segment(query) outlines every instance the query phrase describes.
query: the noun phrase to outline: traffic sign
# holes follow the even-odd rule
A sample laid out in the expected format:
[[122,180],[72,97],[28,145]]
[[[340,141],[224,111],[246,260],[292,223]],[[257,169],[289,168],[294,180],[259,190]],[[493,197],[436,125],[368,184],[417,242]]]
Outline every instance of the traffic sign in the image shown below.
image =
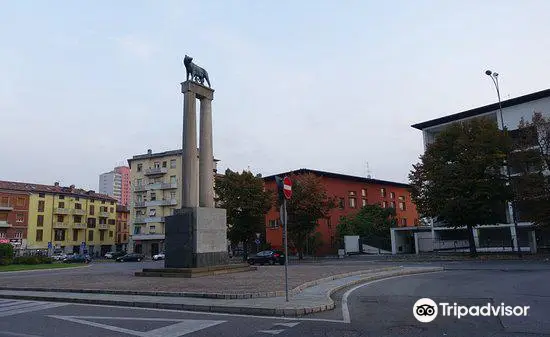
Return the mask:
[[258,246],[261,242],[259,239],[256,239],[255,242]]
[[290,199],[292,195],[292,182],[290,178],[288,177],[284,177],[283,182],[283,189],[284,195],[286,199]]
[[52,242],[48,242],[48,249],[52,249]]

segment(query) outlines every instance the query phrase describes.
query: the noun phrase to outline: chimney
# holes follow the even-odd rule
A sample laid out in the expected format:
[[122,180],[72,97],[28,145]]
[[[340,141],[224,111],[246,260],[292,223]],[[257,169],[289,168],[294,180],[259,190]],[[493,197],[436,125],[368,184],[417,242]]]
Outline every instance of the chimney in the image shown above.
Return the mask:
[[152,154],[152,150],[150,149],[148,149],[147,152],[147,154],[151,155]]
[[74,190],[75,186],[73,183],[71,186],[70,184],[70,189],[73,190]]
[[54,182],[54,186],[57,187],[59,187],[59,182],[55,181],[57,182]]

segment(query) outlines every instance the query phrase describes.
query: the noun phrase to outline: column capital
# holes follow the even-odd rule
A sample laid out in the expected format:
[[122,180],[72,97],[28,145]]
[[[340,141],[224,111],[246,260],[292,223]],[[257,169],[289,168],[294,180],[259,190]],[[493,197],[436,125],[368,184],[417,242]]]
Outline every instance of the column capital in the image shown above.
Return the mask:
[[196,82],[187,80],[189,81],[182,82],[181,85],[182,89],[182,93],[193,92],[199,100],[200,99],[204,99],[213,100],[214,90],[205,86],[202,85]]

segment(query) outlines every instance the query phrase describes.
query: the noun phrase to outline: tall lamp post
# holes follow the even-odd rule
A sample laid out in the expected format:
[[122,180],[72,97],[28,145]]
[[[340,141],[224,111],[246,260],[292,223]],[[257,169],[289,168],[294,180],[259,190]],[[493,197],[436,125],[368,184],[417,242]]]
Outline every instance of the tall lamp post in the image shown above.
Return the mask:
[[[507,134],[507,130],[505,127],[503,118],[502,107],[498,78],[499,74],[490,70],[486,70],[485,74],[491,78],[493,82],[496,89],[498,99],[499,107],[499,111],[501,123],[501,127],[506,136]],[[516,215],[515,206],[515,192],[513,198],[511,202],[512,206],[511,209],[511,215],[513,220],[515,232],[516,240],[516,245],[519,258],[522,256],[519,237],[518,225]],[[506,159],[505,166],[506,164],[506,169],[508,184],[512,184],[511,179],[511,175],[510,168]],[[509,156],[507,152],[507,160]]]

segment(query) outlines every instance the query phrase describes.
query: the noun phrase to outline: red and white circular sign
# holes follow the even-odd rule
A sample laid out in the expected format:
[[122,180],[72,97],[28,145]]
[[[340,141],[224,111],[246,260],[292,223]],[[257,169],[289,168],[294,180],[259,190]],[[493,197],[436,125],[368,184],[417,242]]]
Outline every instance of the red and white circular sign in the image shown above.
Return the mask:
[[284,177],[283,182],[283,189],[284,195],[286,199],[290,199],[292,195],[292,182],[290,178],[288,177]]

